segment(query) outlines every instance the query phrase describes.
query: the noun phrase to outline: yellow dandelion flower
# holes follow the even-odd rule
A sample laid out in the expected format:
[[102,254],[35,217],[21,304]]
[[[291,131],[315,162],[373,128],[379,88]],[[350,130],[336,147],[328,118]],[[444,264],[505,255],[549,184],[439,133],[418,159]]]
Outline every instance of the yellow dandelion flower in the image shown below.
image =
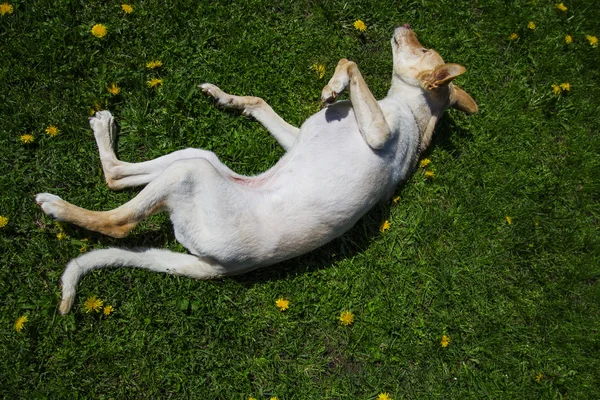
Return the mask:
[[340,315],[339,320],[341,324],[342,325],[346,326],[351,325],[354,321],[354,314],[349,311],[343,311]]
[[103,313],[105,316],[109,316],[115,310],[113,306],[112,305],[108,305],[103,308]]
[[98,299],[94,296],[91,296],[85,301],[83,306],[84,310],[87,313],[91,313],[89,312],[94,311],[98,312],[102,308],[103,302],[102,300]]
[[278,397],[274,397],[276,396],[272,397],[271,396],[270,400],[279,400]]
[[62,240],[61,241],[67,238],[67,235],[63,232],[59,232],[56,236],[58,240]]
[[566,91],[567,92],[571,90],[571,86],[570,83],[565,82],[560,84],[560,87],[562,91]]
[[29,134],[25,134],[20,136],[20,141],[25,144],[30,144],[34,142],[34,136]]
[[538,374],[536,374],[535,380],[539,383],[541,382],[544,376],[540,371]]
[[395,204],[398,204],[401,198],[399,197],[401,196],[395,196],[392,198],[392,202]]
[[17,319],[14,325],[14,329],[18,332],[21,332],[23,328],[25,323],[28,321],[28,318],[25,314]]
[[390,230],[391,226],[390,222],[387,220],[385,220],[380,227],[380,232],[386,232]]
[[127,14],[131,14],[133,11],[133,7],[131,5],[127,4],[122,4],[121,7],[123,11]]
[[555,8],[559,10],[560,11],[564,12],[567,11],[567,7],[562,3],[559,3],[555,5]]
[[427,178],[432,179],[436,176],[435,175],[434,171],[427,170],[429,171],[425,171],[424,176]]
[[531,21],[528,22],[528,27],[530,30],[534,30],[536,29],[536,25],[535,22]]
[[573,40],[572,36],[568,34],[565,37],[565,43],[567,44],[571,44]]
[[321,64],[315,64],[317,63],[313,64],[312,68],[316,73],[317,76],[319,80],[322,79],[325,75],[325,70],[326,72],[325,65]]
[[596,36],[586,35],[586,38],[592,47],[597,47],[598,45],[598,39]]
[[512,223],[512,218],[509,216],[504,217],[506,218],[506,221],[508,225],[511,225]]
[[536,376],[535,378],[536,382],[540,383],[542,380],[544,376],[540,371]]
[[151,69],[155,69],[163,66],[163,62],[159,60],[151,60],[153,61],[149,61],[146,65],[146,68]]
[[13,6],[11,4],[7,3],[4,3],[0,4],[0,15],[4,16],[6,14],[12,14],[14,10]]
[[88,250],[86,246],[82,246],[81,248],[80,246],[79,252],[82,253],[88,252],[86,251]]
[[59,130],[56,126],[52,125],[50,125],[45,131],[50,137],[54,137],[58,135],[59,134]]
[[0,228],[1,228],[5,227],[8,223],[8,218],[3,216],[0,216]]
[[97,24],[92,27],[91,32],[95,37],[99,38],[103,38],[107,33],[107,29],[105,25],[101,24]]
[[360,31],[361,32],[365,32],[367,28],[366,24],[361,20],[359,19],[360,20],[356,20],[353,24],[354,28]]
[[420,161],[420,167],[422,168],[426,168],[431,162],[431,160],[427,158],[426,158]]
[[287,300],[283,298],[278,298],[275,303],[277,308],[278,308],[282,311],[284,311],[288,309],[290,304],[289,300]]
[[389,393],[385,392],[383,392],[378,395],[377,400],[392,400],[392,398]]
[[443,335],[441,339],[440,343],[443,348],[445,348],[449,345],[450,341],[450,339],[447,335]]
[[246,400],[258,400],[256,398],[252,397],[248,397],[248,399]]
[[561,93],[561,89],[559,85],[555,84],[552,85],[552,90],[554,94],[559,95]]
[[119,94],[121,89],[120,88],[117,84],[113,82],[108,88],[107,86],[107,91],[113,95],[115,95],[115,96]]
[[163,80],[162,79],[154,78],[147,82],[148,87],[153,88],[159,85],[161,85],[163,84]]
[[510,34],[508,38],[509,38],[509,40],[513,41],[519,38],[519,35],[518,34],[513,32],[513,33]]

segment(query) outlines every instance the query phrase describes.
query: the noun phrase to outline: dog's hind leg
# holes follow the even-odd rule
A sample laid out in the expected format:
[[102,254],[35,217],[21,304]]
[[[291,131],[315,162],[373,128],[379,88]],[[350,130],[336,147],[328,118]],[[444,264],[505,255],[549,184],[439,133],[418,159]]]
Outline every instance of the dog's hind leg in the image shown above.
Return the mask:
[[300,129],[288,123],[275,112],[262,98],[249,96],[236,96],[225,93],[215,85],[208,83],[204,83],[199,86],[204,92],[214,98],[219,106],[232,109],[241,110],[244,115],[251,116],[263,125],[286,151],[293,147]]
[[113,186],[114,174],[113,170],[123,163],[117,159],[114,148],[116,139],[117,129],[112,114],[108,111],[98,111],[95,115],[89,119],[90,125],[94,133],[106,182],[111,189]]
[[200,159],[209,162],[221,175],[236,178],[244,179],[245,177],[233,171],[220,161],[216,155],[210,151],[201,149],[190,148],[179,150],[152,160],[136,163],[132,163],[121,161],[111,167],[105,174],[106,180],[112,190],[118,190],[130,187],[136,187],[146,185],[158,177],[169,167],[177,162]]
[[109,111],[98,111],[94,117],[90,118],[90,126],[92,127],[97,144],[106,182],[111,189],[118,190],[129,187],[144,186],[156,178],[172,164],[180,160],[204,159],[210,162],[222,175],[243,178],[234,172],[221,162],[213,152],[201,149],[190,148],[177,151],[155,159],[138,163],[130,163],[117,159],[114,149],[116,130],[113,117]]
[[108,267],[131,267],[148,269],[154,271],[186,276],[198,279],[209,279],[221,277],[227,275],[227,270],[211,260],[191,255],[156,249],[132,250],[111,248],[95,250],[85,254],[69,262],[61,278],[62,292],[62,299],[59,310],[62,315],[70,311],[75,297],[77,284],[83,275],[94,269]]
[[168,200],[171,195],[177,193],[186,193],[192,189],[193,182],[214,179],[224,179],[209,161],[203,159],[181,161],[170,166],[155,179],[150,182],[135,198],[115,209],[108,211],[92,211],[78,207],[63,200],[59,197],[48,193],[41,193],[36,196],[36,201],[45,213],[61,221],[69,222],[87,229],[99,232],[110,236],[119,238],[127,236],[132,229],[143,219],[168,207]]
[[151,190],[144,189],[137,197],[117,208],[109,211],[92,211],[79,207],[67,202],[55,195],[47,193],[40,193],[36,195],[36,202],[46,214],[58,220],[71,223],[89,230],[95,231],[116,238],[122,238],[127,236],[130,232],[140,221],[154,213],[160,211],[164,206],[159,197],[149,196]]

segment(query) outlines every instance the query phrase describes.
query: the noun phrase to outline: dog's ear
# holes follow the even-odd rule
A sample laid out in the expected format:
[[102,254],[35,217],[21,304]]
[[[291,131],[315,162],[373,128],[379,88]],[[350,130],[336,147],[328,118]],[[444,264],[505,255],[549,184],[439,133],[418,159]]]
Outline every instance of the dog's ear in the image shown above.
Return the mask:
[[419,80],[421,87],[427,90],[434,90],[442,86],[447,85],[453,80],[466,71],[466,68],[458,64],[449,63],[437,67],[433,70],[423,72],[416,78]]
[[463,90],[454,84],[451,89],[450,100],[451,106],[459,110],[469,114],[473,114],[478,112],[478,106],[471,96]]

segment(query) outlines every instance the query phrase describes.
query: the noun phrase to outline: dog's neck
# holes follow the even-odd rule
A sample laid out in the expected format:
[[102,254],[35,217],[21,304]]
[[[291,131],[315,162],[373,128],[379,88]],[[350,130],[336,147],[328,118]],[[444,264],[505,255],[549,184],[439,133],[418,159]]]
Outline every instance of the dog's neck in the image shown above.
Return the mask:
[[439,93],[435,94],[420,87],[415,86],[398,79],[394,79],[391,87],[388,93],[388,97],[399,99],[405,103],[410,109],[415,119],[419,132],[419,137],[422,144],[421,150],[423,150],[428,146],[436,124],[439,119],[448,106],[449,101],[444,101],[441,97],[449,97],[448,93]]

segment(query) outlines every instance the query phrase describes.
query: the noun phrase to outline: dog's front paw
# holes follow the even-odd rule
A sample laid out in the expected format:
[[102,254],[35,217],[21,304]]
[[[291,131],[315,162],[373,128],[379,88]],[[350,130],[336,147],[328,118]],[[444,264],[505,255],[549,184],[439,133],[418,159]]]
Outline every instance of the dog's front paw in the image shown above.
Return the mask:
[[210,83],[205,83],[198,85],[198,86],[203,92],[204,93],[212,97],[216,97],[221,90],[215,85],[214,85]]
[[209,83],[204,83],[197,86],[202,90],[202,92],[212,97],[214,97],[215,89],[219,89],[214,85]]
[[199,86],[204,93],[212,97],[215,101],[217,106],[230,109],[234,109],[242,111],[243,115],[248,115],[246,108],[248,104],[243,97],[231,95],[222,91],[221,89],[214,85],[209,83],[204,83]]
[[233,96],[228,95],[215,85],[208,83],[204,83],[198,86],[205,94],[213,98],[219,106],[225,107],[229,107],[233,106]]
[[58,196],[48,193],[38,193],[35,198],[36,203],[41,207],[44,213],[56,219],[61,220],[61,204],[65,202]]
[[332,89],[329,85],[327,85],[323,88],[321,96],[321,101],[324,106],[327,106],[335,102],[338,96],[338,93]]

